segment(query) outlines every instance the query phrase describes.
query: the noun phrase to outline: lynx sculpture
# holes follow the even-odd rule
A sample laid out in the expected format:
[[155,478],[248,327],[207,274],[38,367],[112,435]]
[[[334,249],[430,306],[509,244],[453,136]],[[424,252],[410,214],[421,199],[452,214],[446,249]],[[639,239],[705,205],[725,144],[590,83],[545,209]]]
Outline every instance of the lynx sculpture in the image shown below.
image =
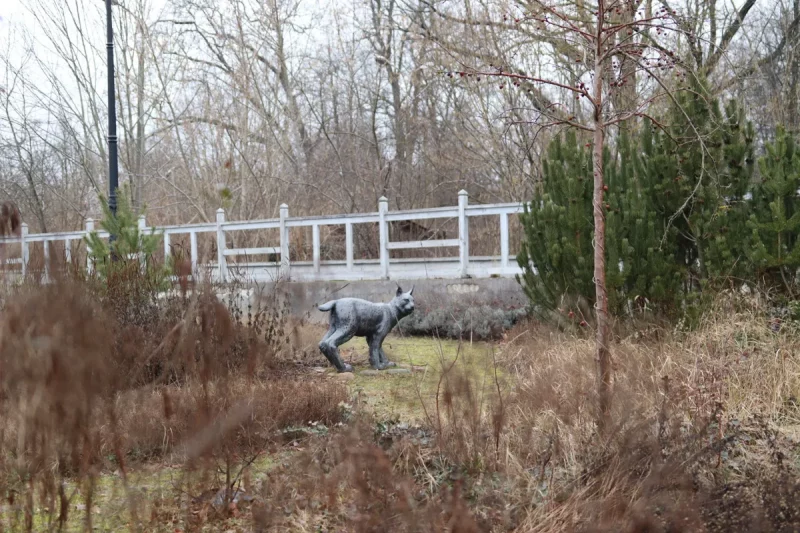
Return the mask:
[[406,293],[398,286],[396,296],[388,303],[375,303],[356,298],[343,298],[330,301],[319,307],[319,311],[330,312],[330,327],[319,345],[321,351],[338,372],[353,372],[352,366],[341,361],[338,347],[355,336],[365,337],[369,347],[369,363],[374,369],[381,370],[396,365],[388,360],[382,349],[382,343],[391,330],[401,319],[414,311],[413,287]]

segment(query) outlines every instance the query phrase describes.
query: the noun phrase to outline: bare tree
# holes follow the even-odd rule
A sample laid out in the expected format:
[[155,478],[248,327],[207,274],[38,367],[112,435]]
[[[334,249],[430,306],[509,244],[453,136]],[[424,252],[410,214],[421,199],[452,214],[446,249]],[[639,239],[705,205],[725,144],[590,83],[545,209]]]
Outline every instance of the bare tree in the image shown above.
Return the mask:
[[[595,3],[552,4],[523,2],[362,0],[325,7],[293,0],[168,0],[157,14],[148,0],[123,0],[115,9],[121,172],[131,182],[136,204],[146,204],[154,222],[209,221],[221,205],[235,218],[276,216],[279,203],[288,202],[295,213],[373,210],[378,197],[385,194],[400,208],[450,204],[459,188],[467,188],[476,202],[528,199],[539,176],[541,155],[553,132],[540,126],[584,127],[594,135],[594,49],[588,37],[597,35]],[[8,157],[3,166],[25,211],[35,213],[31,186],[22,169],[35,168],[32,178],[49,229],[97,211],[96,193],[105,192],[105,67],[103,41],[90,29],[103,23],[101,4],[90,0],[71,0],[58,4],[41,0],[25,0],[39,28],[19,39],[33,52],[21,76],[27,91],[14,90],[5,102],[37,163],[25,162],[8,127],[0,132]],[[601,110],[611,141],[619,128],[635,127],[635,119],[656,112],[674,81],[663,77],[656,57],[671,50],[693,68],[701,63],[721,89],[754,96],[753,105],[769,106],[764,132],[774,120],[791,120],[792,74],[796,24],[790,0],[781,0],[780,9],[743,0],[734,6],[714,0],[670,0],[677,11],[672,32],[646,23],[664,10],[663,3],[638,1],[615,3],[606,11]],[[441,76],[442,71],[456,72],[457,81]],[[3,64],[14,65],[10,51]]]
[[[32,110],[26,97],[25,83],[20,70],[12,68],[10,62],[6,61],[4,76],[5,83],[0,98],[5,125],[7,142],[0,145],[16,164],[16,169],[24,178],[25,185],[18,188],[25,199],[25,203],[35,215],[39,224],[43,231],[47,231],[47,223],[41,191],[41,177],[44,172],[42,167],[45,161],[36,137],[32,133],[31,114]],[[7,183],[17,184],[12,177]]]
[[[512,90],[525,91],[528,85],[534,85],[551,103],[545,106],[537,105],[530,112],[535,116],[527,122],[538,129],[553,127],[573,127],[590,135],[593,157],[594,270],[596,318],[596,358],[599,406],[598,426],[608,428],[612,399],[612,367],[610,347],[610,326],[606,280],[604,176],[603,156],[612,128],[628,121],[652,118],[647,111],[657,100],[669,96],[670,83],[664,73],[672,73],[678,59],[674,52],[661,46],[654,46],[649,37],[650,32],[677,32],[672,11],[663,8],[653,13],[630,0],[600,0],[567,4],[538,0],[519,12],[501,14],[503,22],[484,21],[483,25],[512,28],[527,26],[525,33],[543,32],[550,36],[557,34],[567,42],[573,55],[572,62],[583,66],[570,80],[558,72],[524,73],[501,64],[487,68],[466,62],[470,59],[460,57],[461,69],[450,73],[451,77],[470,80],[489,79],[497,80],[500,90],[510,85]],[[586,113],[574,112],[576,103],[586,108]],[[470,28],[478,25],[477,17],[468,21]],[[445,15],[446,20],[455,20],[459,17]]]

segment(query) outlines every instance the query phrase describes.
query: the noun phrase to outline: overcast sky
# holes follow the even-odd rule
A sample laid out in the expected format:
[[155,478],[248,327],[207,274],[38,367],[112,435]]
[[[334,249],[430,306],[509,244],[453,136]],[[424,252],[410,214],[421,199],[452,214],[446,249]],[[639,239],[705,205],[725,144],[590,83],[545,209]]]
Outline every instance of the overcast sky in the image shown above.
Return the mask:
[[[33,47],[40,58],[45,62],[57,68],[58,56],[47,54],[48,46],[44,43],[35,41],[41,34],[37,29],[37,21],[28,8],[26,0],[0,0],[0,49],[4,54],[8,49],[12,64],[16,67],[21,67],[21,60],[25,53],[27,47]],[[74,3],[84,7],[84,20],[100,22],[104,7],[104,0],[82,0]],[[95,34],[98,40],[96,46],[100,49],[105,49],[105,24]],[[37,76],[36,70],[28,64],[24,75],[29,79]],[[166,0],[149,0],[153,6],[163,7]],[[65,3],[71,0],[49,0],[53,2]],[[33,36],[34,42],[31,42],[27,36]],[[157,9],[150,12],[158,15]]]
[[[8,22],[8,20],[14,18],[16,22],[25,22],[31,19],[24,5],[24,0],[0,0],[0,15],[4,20],[4,22]],[[165,4],[165,0],[150,0],[151,5],[155,7],[163,6]],[[104,0],[96,0],[96,2],[101,8],[104,4]],[[54,2],[58,2],[63,0],[51,0]]]
[[22,13],[23,9],[19,1],[20,0],[3,0],[0,4],[0,16],[2,16],[4,20]]
[[[293,19],[293,23],[285,37],[295,55],[316,47],[326,40],[330,27],[331,17],[336,10],[345,9],[352,17],[352,0],[301,0]],[[23,34],[32,35],[35,40],[39,34],[36,20],[27,7],[29,0],[0,0],[0,50],[6,52],[9,41],[11,45],[11,57],[22,57],[26,46],[33,46],[38,56],[46,61],[48,44],[44,42],[27,42],[22,38]],[[84,20],[98,22],[96,37],[98,39],[97,48],[105,49],[104,0],[48,0],[55,3],[69,3],[84,8]],[[160,18],[173,18],[170,14],[164,12],[169,0],[147,0],[149,22],[153,22]],[[125,0],[112,0],[124,6]],[[115,6],[113,11],[117,12],[123,8]],[[291,28],[302,29],[294,33]]]

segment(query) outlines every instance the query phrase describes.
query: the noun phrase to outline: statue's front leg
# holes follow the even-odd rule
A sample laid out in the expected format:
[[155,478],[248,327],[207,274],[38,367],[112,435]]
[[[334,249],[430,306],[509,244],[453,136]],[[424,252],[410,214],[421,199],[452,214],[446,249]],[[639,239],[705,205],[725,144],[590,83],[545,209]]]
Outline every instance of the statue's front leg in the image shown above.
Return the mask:
[[382,368],[386,368],[393,367],[397,366],[395,362],[389,361],[384,351],[381,346],[380,351],[380,361]]
[[381,356],[380,352],[381,348],[374,336],[367,336],[366,339],[368,345],[369,355],[369,363],[372,368],[377,370],[381,369],[381,365],[380,360]]
[[377,342],[378,360],[378,368],[382,370],[383,369],[396,366],[395,362],[390,362],[387,357],[382,347],[383,342],[385,339],[385,335],[382,335]]

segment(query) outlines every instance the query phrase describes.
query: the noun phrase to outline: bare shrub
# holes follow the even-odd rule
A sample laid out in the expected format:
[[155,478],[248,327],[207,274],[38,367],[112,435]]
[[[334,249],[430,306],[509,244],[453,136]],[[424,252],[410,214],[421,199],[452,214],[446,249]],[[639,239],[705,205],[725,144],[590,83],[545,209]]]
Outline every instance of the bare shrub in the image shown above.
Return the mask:
[[[13,521],[18,527],[32,530],[35,506],[34,493],[41,498],[41,504],[51,511],[50,517],[62,526],[66,520],[72,494],[66,494],[61,480],[70,475],[87,481],[86,498],[91,507],[94,480],[101,462],[99,454],[101,426],[113,418],[113,409],[104,409],[103,405],[114,406],[111,400],[120,376],[114,372],[107,334],[113,327],[94,298],[77,284],[47,286],[21,293],[5,306],[0,339],[0,416],[4,422],[0,431],[0,442],[4,451],[0,455],[3,493],[24,495],[24,500],[14,507]],[[87,512],[86,519],[90,523],[91,517]]]
[[504,309],[487,305],[479,306],[426,308],[421,308],[398,323],[397,330],[404,334],[422,336],[435,336],[443,338],[474,340],[495,340],[500,338],[520,320],[526,317],[528,313],[527,308]]
[[65,528],[79,500],[86,508],[84,526],[91,529],[95,480],[102,468],[118,468],[129,501],[128,512],[133,523],[140,523],[144,511],[140,500],[130,494],[126,476],[131,463],[162,458],[185,465],[187,471],[206,470],[209,485],[223,472],[226,506],[248,465],[266,449],[283,441],[282,428],[318,423],[332,426],[341,420],[346,389],[338,382],[288,378],[274,362],[287,341],[281,309],[250,308],[247,320],[239,320],[217,296],[210,284],[182,294],[161,294],[140,270],[120,264],[106,286],[98,287],[96,279],[59,278],[52,285],[25,285],[7,300],[0,326],[0,416],[5,421],[0,430],[0,492],[7,496],[8,506],[0,515],[0,526],[5,522],[14,530],[32,531],[44,520],[52,530]]
[[[207,402],[211,413],[224,413],[237,401],[245,401],[249,414],[228,438],[235,446],[238,453],[257,453],[270,443],[283,440],[278,430],[292,426],[302,426],[314,421],[331,426],[341,421],[343,412],[340,404],[347,400],[344,387],[335,382],[294,379],[266,380],[248,378],[240,374],[225,383],[211,382],[205,387],[196,381],[177,386],[147,387],[122,394],[116,398],[116,408],[120,415],[118,427],[127,456],[138,461],[158,459],[169,453],[180,452],[181,447],[207,423],[197,419],[198,407]],[[109,448],[113,442],[114,435],[104,434],[103,445]]]

